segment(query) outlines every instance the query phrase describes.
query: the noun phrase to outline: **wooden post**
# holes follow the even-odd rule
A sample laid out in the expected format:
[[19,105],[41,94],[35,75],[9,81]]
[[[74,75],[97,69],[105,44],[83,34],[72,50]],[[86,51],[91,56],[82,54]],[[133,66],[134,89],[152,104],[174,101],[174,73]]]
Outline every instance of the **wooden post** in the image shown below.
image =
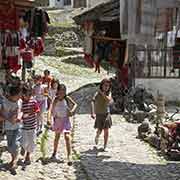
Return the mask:
[[136,59],[136,45],[132,44],[129,44],[128,47],[128,63],[130,64],[130,68],[129,81],[129,87],[135,87],[135,82],[136,66],[136,61],[135,63]]
[[26,69],[23,65],[22,72],[22,80],[25,81],[26,79]]
[[149,46],[147,46],[147,57],[148,71],[148,76],[149,78],[152,74],[151,70],[152,64],[152,63],[151,59],[152,61],[151,56],[151,51]]
[[[166,77],[167,73],[167,51],[165,50],[164,53],[164,77]],[[167,49],[167,38],[168,34],[166,31],[164,41],[164,49],[166,49]]]

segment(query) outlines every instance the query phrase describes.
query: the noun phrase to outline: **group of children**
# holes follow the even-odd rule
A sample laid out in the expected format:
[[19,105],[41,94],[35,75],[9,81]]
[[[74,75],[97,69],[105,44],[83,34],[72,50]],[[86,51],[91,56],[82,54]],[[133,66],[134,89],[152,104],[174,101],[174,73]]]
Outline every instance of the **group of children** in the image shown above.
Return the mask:
[[[24,157],[24,163],[28,164],[32,161],[30,156],[34,151],[36,143],[36,137],[43,131],[44,117],[44,112],[48,112],[47,119],[47,123],[55,133],[54,148],[52,158],[56,158],[56,157],[60,136],[63,132],[65,138],[67,153],[68,165],[72,165],[71,150],[71,126],[70,117],[74,115],[77,105],[75,101],[70,97],[66,95],[66,86],[62,84],[50,77],[50,73],[47,69],[44,72],[44,77],[37,75],[34,76],[34,84],[30,83],[18,84],[15,85],[9,84],[8,93],[4,95],[0,104],[0,121],[4,122],[5,133],[7,138],[7,146],[8,150],[11,155],[11,161],[8,165],[12,168],[15,168],[18,157],[19,151],[19,147],[21,147],[21,153]],[[98,144],[98,139],[103,129],[104,131],[104,150],[106,149],[109,133],[108,131],[112,124],[109,107],[109,104],[112,100],[110,91],[111,87],[111,83],[109,79],[105,79],[100,83],[100,88],[93,98],[92,103],[92,107],[91,116],[95,121],[95,128],[97,129],[97,133],[95,139],[95,143]]]

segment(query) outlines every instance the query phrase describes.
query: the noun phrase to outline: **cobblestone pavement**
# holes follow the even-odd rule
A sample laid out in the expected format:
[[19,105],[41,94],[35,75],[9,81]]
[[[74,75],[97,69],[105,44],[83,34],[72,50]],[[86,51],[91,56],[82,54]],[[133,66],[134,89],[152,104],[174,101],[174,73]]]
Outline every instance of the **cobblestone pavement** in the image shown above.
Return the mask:
[[[39,145],[37,145],[35,154],[33,156],[33,160],[30,166],[24,166],[23,160],[21,156],[20,155],[20,159],[18,163],[18,167],[16,171],[17,175],[12,175],[12,172],[9,171],[7,167],[7,163],[10,159],[8,152],[4,152],[0,158],[3,162],[0,163],[0,180],[84,180],[88,179],[86,173],[82,169],[80,161],[76,158],[76,161],[74,158],[74,161],[73,166],[68,166],[66,161],[66,157],[64,139],[65,138],[61,137],[61,143],[60,143],[58,155],[57,160],[51,160],[50,157],[51,156],[53,143],[54,135],[52,131],[50,131],[49,134],[48,148],[47,157],[45,161],[47,163],[45,164],[42,163],[40,149]],[[7,143],[0,143],[1,146]]]
[[74,143],[75,149],[81,156],[81,162],[87,172],[90,179],[95,180],[160,180],[164,179],[169,180],[176,180],[180,179],[180,173],[179,169],[180,165],[174,162],[168,162],[161,157],[157,155],[156,151],[148,145],[136,138],[137,132],[136,133],[137,126],[136,124],[132,124],[125,122],[118,116],[113,116],[113,126],[110,131],[110,135],[108,151],[103,153],[101,149],[103,144],[103,135],[100,139],[100,142],[97,148],[94,145],[94,141],[95,131],[93,128],[94,121],[88,117],[90,115],[81,115],[76,118],[75,125]]

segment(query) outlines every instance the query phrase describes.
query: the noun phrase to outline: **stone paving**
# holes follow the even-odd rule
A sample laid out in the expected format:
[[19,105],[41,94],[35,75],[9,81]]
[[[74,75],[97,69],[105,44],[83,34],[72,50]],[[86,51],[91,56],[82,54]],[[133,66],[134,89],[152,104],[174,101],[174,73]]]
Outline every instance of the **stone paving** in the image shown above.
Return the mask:
[[[74,161],[73,166],[69,166],[67,165],[65,148],[64,138],[62,135],[57,158],[58,159],[52,160],[51,159],[52,149],[53,145],[54,133],[51,131],[49,131],[48,148],[47,152],[47,156],[45,159],[45,165],[41,159],[42,156],[40,151],[40,147],[39,143],[37,143],[36,151],[33,155],[32,160],[33,158],[31,165],[27,166],[25,166],[23,162],[23,157],[19,156],[18,168],[16,170],[16,175],[13,175],[11,171],[8,170],[7,166],[7,162],[9,162],[10,158],[10,157],[6,150],[0,157],[1,161],[0,166],[0,180],[86,180],[87,176],[83,169],[79,160],[73,155],[74,159]],[[6,145],[6,141],[0,143],[0,148],[4,145]],[[40,143],[40,138],[36,141]]]
[[101,149],[103,144],[103,136],[101,137],[99,146],[94,146],[94,141],[95,131],[93,128],[94,120],[90,119],[89,115],[81,115],[76,117],[75,126],[74,143],[74,147],[76,151],[80,154],[81,158],[81,162],[87,173],[90,179],[95,180],[163,180],[161,179],[170,180],[176,180],[180,179],[180,164],[173,162],[168,162],[162,157],[158,156],[156,151],[148,145],[136,138],[137,134],[136,130],[138,125],[128,123],[122,120],[121,116],[113,116],[113,127],[111,128],[110,135],[108,151],[103,153]]

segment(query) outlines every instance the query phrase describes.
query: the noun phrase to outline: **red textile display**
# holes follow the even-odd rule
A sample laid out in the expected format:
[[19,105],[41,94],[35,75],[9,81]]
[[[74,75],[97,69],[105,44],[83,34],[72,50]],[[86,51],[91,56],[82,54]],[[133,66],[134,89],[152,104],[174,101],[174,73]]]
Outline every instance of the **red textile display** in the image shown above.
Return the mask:
[[20,26],[18,14],[17,9],[14,7],[4,7],[4,8],[0,10],[0,29],[3,30],[9,30],[18,31]]

